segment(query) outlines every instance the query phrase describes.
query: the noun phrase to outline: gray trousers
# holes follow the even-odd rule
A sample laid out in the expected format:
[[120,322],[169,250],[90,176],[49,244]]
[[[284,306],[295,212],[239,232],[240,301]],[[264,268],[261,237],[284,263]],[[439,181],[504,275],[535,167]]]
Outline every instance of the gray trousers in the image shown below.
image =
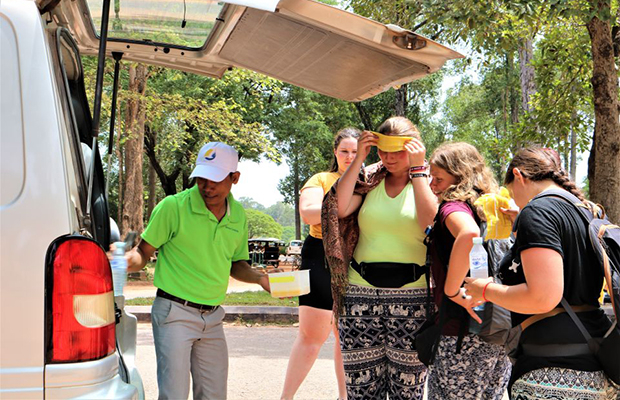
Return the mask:
[[192,390],[194,399],[227,399],[228,351],[222,323],[225,313],[221,306],[209,312],[186,306],[157,296],[152,307],[151,315],[157,363],[157,376],[160,400],[165,399],[179,400],[189,398],[190,372],[193,381]]

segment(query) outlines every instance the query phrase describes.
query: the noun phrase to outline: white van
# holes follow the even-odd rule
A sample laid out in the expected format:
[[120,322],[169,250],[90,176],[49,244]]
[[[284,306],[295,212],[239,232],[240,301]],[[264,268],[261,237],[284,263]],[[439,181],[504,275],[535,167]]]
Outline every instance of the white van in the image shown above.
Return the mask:
[[[91,16],[98,22],[104,0],[1,0],[0,9],[0,397],[32,399],[55,398],[124,399],[143,398],[142,382],[134,363],[136,340],[136,318],[123,312],[123,296],[113,297],[110,267],[105,254],[111,239],[105,182],[99,149],[93,145],[93,119],[85,92],[80,53],[97,54],[100,33]],[[122,0],[119,9],[109,12],[124,21],[109,30],[106,54],[122,53],[123,59],[159,65],[220,78],[231,67],[247,68],[327,95],[355,102],[435,71],[447,60],[461,55],[407,30],[384,25],[311,0],[229,1],[235,5],[213,0]],[[166,24],[151,24],[153,32],[142,22],[167,21],[178,19],[179,43],[163,43],[148,37]],[[198,28],[185,38],[183,29],[197,21]],[[177,13],[187,5],[186,16]]]

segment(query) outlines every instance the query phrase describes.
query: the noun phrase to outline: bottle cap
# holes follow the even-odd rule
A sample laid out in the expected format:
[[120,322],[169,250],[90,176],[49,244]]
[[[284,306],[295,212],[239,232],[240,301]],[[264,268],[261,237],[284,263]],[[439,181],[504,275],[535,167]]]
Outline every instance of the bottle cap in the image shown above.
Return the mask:
[[125,253],[125,249],[126,243],[124,242],[120,242],[114,242],[115,248],[115,249],[113,253],[115,255],[124,255]]
[[473,240],[473,244],[482,244],[483,242],[483,238],[481,237],[474,237]]

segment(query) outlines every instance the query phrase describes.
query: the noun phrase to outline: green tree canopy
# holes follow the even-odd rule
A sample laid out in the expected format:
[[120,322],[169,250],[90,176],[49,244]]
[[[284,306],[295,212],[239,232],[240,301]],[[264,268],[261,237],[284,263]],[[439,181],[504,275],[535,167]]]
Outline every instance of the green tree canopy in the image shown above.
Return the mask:
[[282,234],[282,227],[270,216],[260,211],[247,208],[246,213],[248,225],[248,234],[249,238],[269,237],[270,238],[281,238]]

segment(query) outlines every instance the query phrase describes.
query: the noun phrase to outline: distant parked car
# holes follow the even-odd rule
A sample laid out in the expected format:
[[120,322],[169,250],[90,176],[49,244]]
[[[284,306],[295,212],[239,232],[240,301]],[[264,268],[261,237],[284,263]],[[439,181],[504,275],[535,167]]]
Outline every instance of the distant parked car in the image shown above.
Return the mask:
[[292,240],[289,245],[287,249],[287,255],[300,255],[303,243],[303,241],[301,240]]

